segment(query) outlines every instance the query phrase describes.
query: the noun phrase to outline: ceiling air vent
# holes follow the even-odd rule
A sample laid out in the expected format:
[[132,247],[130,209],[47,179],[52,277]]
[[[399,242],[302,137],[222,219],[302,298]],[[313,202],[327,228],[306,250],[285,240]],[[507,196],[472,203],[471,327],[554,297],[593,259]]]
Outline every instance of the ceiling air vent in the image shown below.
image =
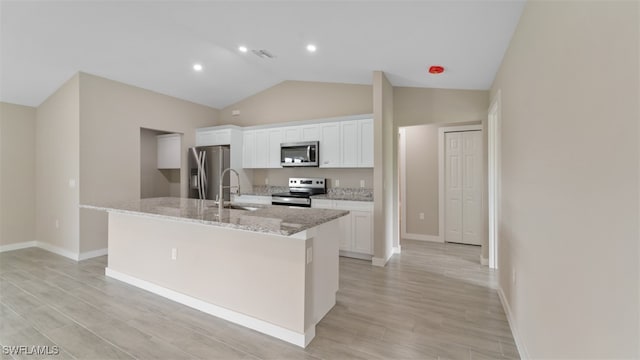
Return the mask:
[[260,58],[271,59],[275,58],[276,57],[267,50],[263,49],[259,50],[252,50],[253,53]]

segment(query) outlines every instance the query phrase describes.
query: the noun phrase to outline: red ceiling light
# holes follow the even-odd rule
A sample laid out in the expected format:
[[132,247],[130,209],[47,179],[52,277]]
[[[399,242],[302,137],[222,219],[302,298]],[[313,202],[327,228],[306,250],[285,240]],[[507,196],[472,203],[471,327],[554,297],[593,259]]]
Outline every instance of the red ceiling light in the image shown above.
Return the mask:
[[440,74],[444,72],[445,70],[443,66],[435,65],[434,66],[430,66],[428,72],[431,74]]

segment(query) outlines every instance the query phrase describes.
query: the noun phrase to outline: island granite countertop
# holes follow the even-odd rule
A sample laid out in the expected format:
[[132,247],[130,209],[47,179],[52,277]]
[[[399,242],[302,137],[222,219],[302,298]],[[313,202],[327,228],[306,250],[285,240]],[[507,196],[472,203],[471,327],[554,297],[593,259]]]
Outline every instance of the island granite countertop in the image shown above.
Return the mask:
[[176,220],[244,230],[288,236],[322,224],[346,215],[349,211],[280,206],[276,205],[247,204],[233,203],[235,205],[248,205],[257,209],[252,211],[224,208],[220,220],[218,216],[219,209],[214,201],[184,198],[168,197],[161,197],[108,203],[95,205],[80,205],[81,208],[99,210],[116,213],[131,214]]

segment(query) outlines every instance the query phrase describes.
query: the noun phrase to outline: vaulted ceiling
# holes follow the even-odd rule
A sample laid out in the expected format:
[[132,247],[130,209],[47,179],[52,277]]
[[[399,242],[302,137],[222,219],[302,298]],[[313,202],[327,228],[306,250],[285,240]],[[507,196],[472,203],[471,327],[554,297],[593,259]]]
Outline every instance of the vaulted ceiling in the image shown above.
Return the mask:
[[[371,84],[373,70],[383,70],[394,86],[464,89],[486,89],[490,87],[524,7],[524,0],[484,1],[354,1],[342,2],[326,1],[168,1],[37,2],[17,1],[1,1],[0,9],[0,101],[37,106],[77,71],[83,71],[212,107],[222,108],[285,80],[295,80]],[[433,64],[445,66],[446,72],[440,75],[429,75],[426,69]],[[261,58],[252,53],[252,49],[269,51],[275,58]],[[318,46],[314,54],[305,50],[308,43]],[[200,73],[192,69],[196,62],[204,66]],[[237,49],[242,45],[250,49],[246,54]]]

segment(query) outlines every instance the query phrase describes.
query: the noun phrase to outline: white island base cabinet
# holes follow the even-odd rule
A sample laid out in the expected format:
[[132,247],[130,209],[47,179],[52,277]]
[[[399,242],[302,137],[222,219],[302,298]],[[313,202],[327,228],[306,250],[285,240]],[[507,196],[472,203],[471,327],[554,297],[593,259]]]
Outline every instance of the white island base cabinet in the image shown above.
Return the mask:
[[120,280],[215,316],[275,337],[305,348],[315,335],[315,326],[335,304],[338,287],[338,252],[339,224],[345,220],[345,216],[289,236],[278,235],[189,222],[156,218],[140,215],[109,212],[109,251],[107,276]]

